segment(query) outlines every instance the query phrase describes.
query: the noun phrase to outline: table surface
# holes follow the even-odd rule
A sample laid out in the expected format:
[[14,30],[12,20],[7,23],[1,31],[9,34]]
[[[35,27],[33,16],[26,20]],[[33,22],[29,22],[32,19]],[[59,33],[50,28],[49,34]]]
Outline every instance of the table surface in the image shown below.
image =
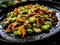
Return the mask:
[[[33,45],[37,44],[42,45],[60,45],[60,32],[50,37],[43,40],[37,41],[36,42],[24,43],[21,45]],[[4,45],[2,44],[7,45],[11,45],[12,44],[13,45],[12,43],[8,43],[0,41],[0,45]],[[18,45],[19,44],[14,44],[14,45]],[[2,1],[4,0],[0,0],[0,2]],[[13,0],[9,0],[11,1]]]

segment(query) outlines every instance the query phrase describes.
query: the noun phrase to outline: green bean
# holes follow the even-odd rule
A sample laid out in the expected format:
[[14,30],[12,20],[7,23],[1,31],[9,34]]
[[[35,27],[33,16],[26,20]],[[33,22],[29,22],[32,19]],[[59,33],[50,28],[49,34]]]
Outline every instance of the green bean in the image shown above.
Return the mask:
[[37,8],[33,8],[29,9],[29,11],[35,11],[36,9]]
[[50,25],[51,26],[52,25],[51,21],[47,21],[46,20],[45,25]]
[[27,29],[27,32],[30,34],[32,34],[33,30],[29,29]]
[[13,31],[13,34],[16,35],[21,35],[21,31],[19,30],[17,31]]
[[42,7],[42,9],[40,10],[44,11],[48,8],[46,7]]
[[44,14],[45,18],[49,18],[48,17],[47,13],[45,16]]
[[7,26],[5,25],[7,24],[3,24],[3,27]]
[[46,21],[51,21],[52,19],[51,18],[47,18]]
[[16,17],[16,13],[13,13],[11,17],[14,18],[12,17]]
[[15,18],[10,18],[10,21],[13,22],[17,19]]
[[29,21],[32,23],[36,22],[36,18],[35,17],[31,17],[30,16]]
[[51,25],[42,25],[42,30],[47,31],[49,30],[50,26]]
[[17,31],[13,31],[14,36],[15,35],[19,35]]
[[4,21],[3,27],[4,25],[4,27],[10,23],[9,21]]
[[34,28],[33,30],[35,31],[33,32],[40,33],[43,31],[40,29]]
[[55,16],[53,16],[52,19],[53,20],[57,17]]
[[21,30],[19,30],[17,31],[20,36],[22,34],[21,31]]
[[27,21],[24,21],[24,24],[29,23],[29,20],[25,20]]
[[49,28],[52,26],[49,25],[45,25]]
[[35,7],[39,6],[38,2],[37,4],[36,2]]
[[10,13],[8,13],[7,16],[7,18],[11,17]]
[[23,9],[22,14],[27,14],[28,12],[28,10],[24,10]]
[[24,8],[28,8],[27,4],[26,6],[25,4]]
[[19,25],[20,27],[21,23],[19,23],[15,22],[15,24]]
[[40,18],[44,18],[44,16],[40,16]]
[[22,23],[18,23],[19,27],[21,24]]
[[11,17],[13,17],[11,18],[16,17],[16,13],[12,12],[11,12],[7,14],[7,18]]
[[33,28],[36,28],[36,23],[33,23]]
[[27,28],[30,28],[31,30],[31,25],[29,23]]

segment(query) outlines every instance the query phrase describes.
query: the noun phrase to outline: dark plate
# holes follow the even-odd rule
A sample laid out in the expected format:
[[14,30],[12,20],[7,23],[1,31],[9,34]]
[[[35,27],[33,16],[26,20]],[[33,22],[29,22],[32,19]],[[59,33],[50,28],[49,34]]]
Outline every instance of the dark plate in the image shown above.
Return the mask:
[[[59,32],[60,30],[60,6],[59,8],[60,4],[60,3],[52,1],[33,1],[29,2],[22,2],[16,5],[14,5],[10,7],[7,8],[1,12],[0,13],[0,23],[1,21],[0,26],[0,33],[1,39],[0,40],[3,41],[13,43],[17,42],[18,43],[24,43],[29,42],[36,41],[40,40],[45,39]],[[6,33],[4,29],[3,28],[3,22],[6,17],[6,14],[11,11],[15,8],[23,5],[31,4],[32,2],[32,4],[39,3],[40,5],[43,4],[49,7],[49,9],[57,10],[56,11],[56,15],[58,18],[58,22],[56,26],[51,28],[50,31],[51,32],[45,33],[41,33],[43,34],[29,36],[23,39],[15,38],[16,37],[12,34],[8,34],[10,35],[6,34]]]

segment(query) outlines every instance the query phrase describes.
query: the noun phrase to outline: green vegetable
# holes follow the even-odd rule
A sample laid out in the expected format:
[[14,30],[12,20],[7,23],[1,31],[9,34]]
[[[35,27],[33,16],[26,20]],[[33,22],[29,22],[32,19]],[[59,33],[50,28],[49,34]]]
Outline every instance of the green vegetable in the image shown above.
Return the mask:
[[36,23],[33,23],[33,28],[36,28]]
[[24,23],[24,24],[29,23],[29,20],[26,20]]
[[30,34],[32,34],[33,30],[29,29],[27,29],[27,32]]
[[9,24],[9,21],[4,21],[3,27],[4,25],[4,27]]
[[23,9],[22,14],[27,14],[28,12],[28,10],[24,10]]
[[13,34],[16,35],[21,35],[21,31],[19,30],[17,31],[13,31]]
[[7,16],[7,18],[11,17],[10,13],[8,13]]
[[18,32],[19,31],[13,31],[14,36],[15,35],[19,35]]
[[20,36],[21,34],[21,30],[19,30],[17,31]]
[[14,18],[12,17],[16,17],[16,13],[13,13],[11,17]]
[[4,5],[1,5],[2,8],[6,8],[8,6]]
[[17,19],[15,18],[10,18],[10,21],[13,22]]
[[31,26],[32,25],[28,24],[27,28],[31,28]]
[[7,26],[5,25],[7,24],[3,24],[3,27]]
[[37,2],[35,5],[35,7],[40,6]]
[[0,3],[3,5],[8,5],[9,3],[9,1],[6,1],[6,0]]
[[19,2],[15,0],[16,1],[11,2],[11,4],[16,5],[18,2],[19,4]]
[[0,9],[2,9],[2,10],[10,6],[14,5],[14,2],[10,2],[7,0],[5,0],[1,2],[0,5]]
[[49,25],[45,25],[49,28],[52,26]]
[[52,19],[51,18],[47,18],[46,21],[51,21]]
[[49,18],[48,17],[47,13],[45,16],[44,14],[45,18]]
[[31,17],[30,16],[29,21],[32,23],[36,22],[36,18],[35,17]]
[[29,9],[29,11],[35,11],[36,9],[37,8],[33,8]]
[[53,15],[52,20],[54,20],[56,16],[54,16]]
[[46,7],[42,7],[42,9],[40,10],[44,11],[48,8]]
[[50,26],[51,25],[42,25],[42,30],[47,31],[49,30]]
[[21,23],[18,23],[18,25],[21,25]]
[[18,9],[22,12],[26,9],[23,8]]
[[27,4],[26,6],[25,4],[24,8],[28,8]]
[[12,18],[16,17],[16,13],[12,12],[11,12],[7,14],[7,18],[12,17]]
[[34,28],[33,30],[35,31],[33,32],[40,33],[43,31],[40,29]]
[[44,16],[40,16],[40,18],[44,18]]
[[51,21],[47,21],[46,20],[45,25],[50,25],[51,26],[52,25]]
[[15,24],[19,25],[20,27],[21,23],[19,23],[15,22]]
[[14,5],[14,2],[9,2],[8,6],[10,6]]

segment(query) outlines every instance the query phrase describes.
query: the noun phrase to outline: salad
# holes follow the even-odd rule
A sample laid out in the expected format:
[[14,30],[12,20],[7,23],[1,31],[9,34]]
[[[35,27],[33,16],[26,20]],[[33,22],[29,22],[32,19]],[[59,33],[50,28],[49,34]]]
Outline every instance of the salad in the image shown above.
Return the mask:
[[49,9],[48,7],[43,5],[39,5],[37,2],[36,4],[32,5],[34,4],[29,4],[24,6],[20,6],[17,8],[16,8],[12,11],[7,14],[7,18],[4,20],[4,24],[3,25],[5,30],[6,28],[6,32],[7,34],[11,34],[11,33],[15,35],[16,37],[16,35],[23,38],[28,34],[31,35],[32,34],[36,34],[34,33],[39,34],[40,34],[40,33],[49,31],[49,30],[51,27],[56,25],[58,21],[57,17],[55,13],[57,12],[54,10]]
[[7,0],[3,0],[5,1],[0,2],[0,10],[4,10],[6,8],[10,6],[15,5],[19,3],[19,1],[15,1],[11,2]]

